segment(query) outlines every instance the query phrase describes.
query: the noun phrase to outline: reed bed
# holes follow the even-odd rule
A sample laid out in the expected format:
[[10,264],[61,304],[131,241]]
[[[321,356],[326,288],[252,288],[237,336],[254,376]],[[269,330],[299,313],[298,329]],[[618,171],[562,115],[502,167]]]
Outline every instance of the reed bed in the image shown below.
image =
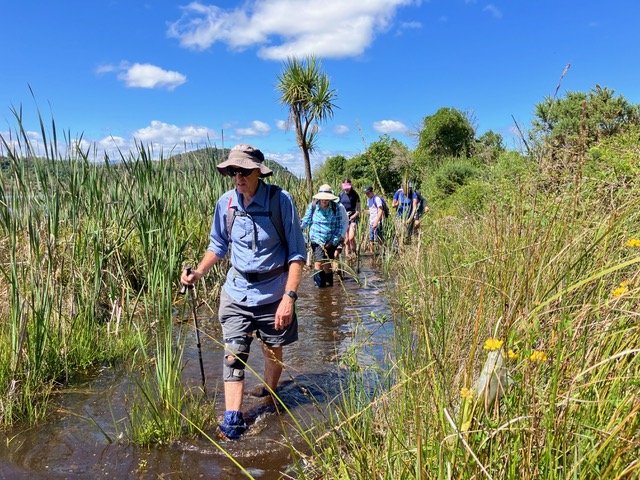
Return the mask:
[[640,426],[640,325],[638,321],[640,282],[639,205],[636,188],[620,194],[612,204],[602,205],[588,185],[555,192],[552,199],[536,185],[519,185],[518,203],[510,205],[497,202],[481,216],[439,218],[422,224],[419,243],[400,247],[400,254],[391,259],[397,312],[395,362],[389,367],[385,384],[371,397],[357,381],[346,391],[332,430],[316,434],[317,442],[304,478],[422,478],[631,478],[639,475]]
[[124,369],[124,361],[134,359],[132,370],[144,381],[149,365],[155,370],[155,387],[141,388],[143,401],[182,408],[176,398],[183,396],[179,380],[181,352],[180,339],[174,335],[172,310],[179,273],[185,261],[198,257],[204,249],[214,201],[228,186],[214,171],[217,150],[208,147],[208,155],[187,156],[179,162],[172,159],[153,161],[154,151],[141,145],[134,154],[122,154],[118,159],[91,159],[89,151],[81,151],[79,142],[64,136],[64,149],[59,149],[60,139],[53,122],[49,130],[40,121],[44,150],[36,153],[18,115],[18,126],[9,138],[1,139],[10,164],[0,172],[0,290],[7,301],[0,306],[3,321],[0,330],[0,419],[5,426],[18,422],[34,423],[45,417],[52,391],[72,381],[76,373],[104,365],[116,365]]

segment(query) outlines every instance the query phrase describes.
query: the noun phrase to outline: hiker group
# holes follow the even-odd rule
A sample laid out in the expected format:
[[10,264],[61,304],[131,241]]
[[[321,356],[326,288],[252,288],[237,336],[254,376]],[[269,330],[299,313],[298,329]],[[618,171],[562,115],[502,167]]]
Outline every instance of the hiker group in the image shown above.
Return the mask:
[[[254,336],[260,340],[264,359],[264,385],[254,392],[253,396],[274,398],[283,367],[283,347],[298,340],[298,327],[295,306],[307,254],[307,243],[312,255],[314,284],[320,288],[333,286],[334,281],[332,263],[343,254],[348,260],[358,254],[356,235],[358,223],[363,213],[359,196],[349,179],[343,179],[341,194],[335,195],[330,185],[322,184],[300,220],[290,193],[275,185],[265,183],[262,179],[274,173],[264,163],[264,156],[261,151],[249,145],[241,144],[232,148],[227,159],[216,166],[219,173],[233,178],[234,188],[226,192],[217,200],[212,220],[208,247],[196,268],[186,268],[179,279],[184,286],[192,286],[229,253],[230,265],[220,295],[218,318],[222,328],[224,347],[223,369],[225,412],[219,427],[221,435],[228,439],[239,439],[247,428],[242,411],[245,369]],[[420,195],[408,184],[406,190],[401,188],[394,195],[392,206],[397,207],[396,222],[403,225],[409,235],[415,231],[425,207]],[[390,215],[385,199],[375,193],[371,185],[364,188],[368,216],[368,250],[372,251],[376,243],[383,241],[385,225]]]
[[[357,255],[356,233],[362,210],[359,193],[353,188],[351,180],[347,178],[342,181],[342,190],[337,197],[329,184],[322,184],[303,216],[301,223],[303,230],[308,230],[309,248],[313,261],[315,285],[321,288],[333,285],[333,271],[332,266],[344,251],[347,260]],[[392,206],[396,209],[395,223],[396,231],[407,244],[420,224],[420,219],[426,208],[425,200],[419,192],[415,190],[412,183],[408,183],[393,194]],[[389,208],[383,197],[376,194],[372,186],[368,186],[363,189],[366,196],[366,209],[368,213],[368,220],[367,252],[373,253],[376,243],[384,242],[385,232],[385,223],[390,216]]]

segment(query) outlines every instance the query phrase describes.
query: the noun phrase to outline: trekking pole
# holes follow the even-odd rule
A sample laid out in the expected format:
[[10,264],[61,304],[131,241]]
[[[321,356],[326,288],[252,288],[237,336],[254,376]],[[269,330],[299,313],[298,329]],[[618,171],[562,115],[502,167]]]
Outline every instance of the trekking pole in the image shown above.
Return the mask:
[[[205,376],[203,362],[199,328],[196,308],[197,298],[195,286],[191,285],[182,284],[182,286],[179,293],[183,295],[188,291],[192,292],[191,293],[192,305],[192,310],[196,335],[198,353],[199,357],[199,362],[201,374],[203,391],[206,397]],[[187,275],[191,275],[191,267],[186,267]]]

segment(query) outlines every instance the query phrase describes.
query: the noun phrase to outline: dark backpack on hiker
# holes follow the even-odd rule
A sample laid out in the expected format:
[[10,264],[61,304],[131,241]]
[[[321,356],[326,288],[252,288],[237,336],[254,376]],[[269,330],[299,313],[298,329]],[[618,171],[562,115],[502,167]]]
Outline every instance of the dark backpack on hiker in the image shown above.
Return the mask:
[[414,191],[415,195],[417,196],[418,202],[417,208],[416,211],[416,215],[422,215],[423,212],[424,214],[425,207],[425,203],[426,203],[424,198],[418,191]]
[[[281,244],[286,247],[288,246],[287,240],[285,235],[280,204],[280,194],[282,190],[279,186],[271,184],[265,184],[268,189],[268,197],[269,211],[263,212],[253,212],[249,215],[253,217],[260,216],[268,216],[276,230]],[[231,238],[231,232],[236,216],[243,216],[248,215],[242,211],[238,211],[237,207],[231,205],[233,198],[233,192],[229,199],[227,208],[226,227],[228,237]]]
[[390,211],[388,206],[385,200],[381,196],[377,196],[381,201],[383,213],[383,218],[388,218],[390,214]]

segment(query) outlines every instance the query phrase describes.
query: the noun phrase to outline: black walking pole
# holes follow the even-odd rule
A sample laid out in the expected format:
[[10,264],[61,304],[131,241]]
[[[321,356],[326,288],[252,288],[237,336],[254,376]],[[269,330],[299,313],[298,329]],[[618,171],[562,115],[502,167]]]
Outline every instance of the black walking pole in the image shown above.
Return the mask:
[[[187,290],[191,292],[192,302],[192,310],[196,335],[198,353],[199,357],[199,362],[201,374],[203,391],[206,397],[205,376],[203,362],[199,328],[196,307],[197,300],[196,295],[196,291],[193,285],[187,285],[183,284],[179,294],[185,294]],[[191,267],[186,267],[187,275],[191,274]]]

